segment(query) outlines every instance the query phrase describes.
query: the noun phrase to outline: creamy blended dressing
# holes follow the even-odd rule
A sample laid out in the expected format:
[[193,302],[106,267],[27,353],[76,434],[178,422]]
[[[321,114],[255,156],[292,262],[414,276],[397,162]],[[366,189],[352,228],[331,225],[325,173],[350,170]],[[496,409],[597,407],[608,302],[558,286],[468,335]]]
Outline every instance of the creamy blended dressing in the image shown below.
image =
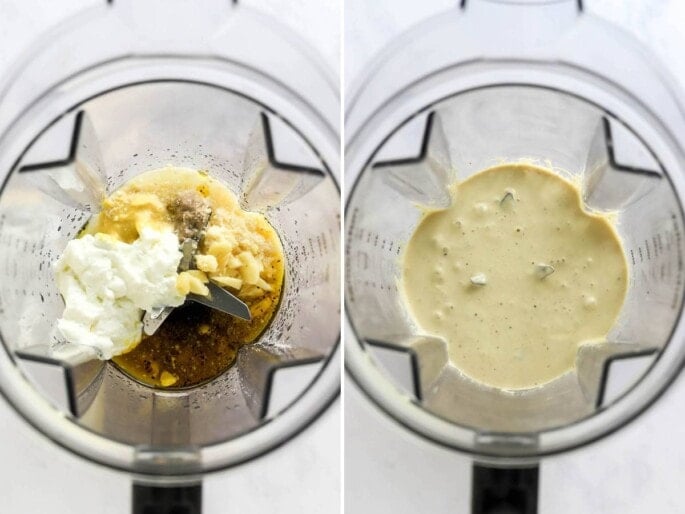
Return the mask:
[[627,290],[627,264],[620,239],[609,215],[584,211],[579,189],[572,183],[547,169],[527,164],[506,164],[487,169],[450,188],[452,204],[445,210],[427,212],[413,234],[402,257],[401,291],[411,315],[423,332],[445,338],[451,363],[471,379],[486,385],[508,390],[526,389],[542,385],[573,369],[579,346],[605,341],[620,312]]

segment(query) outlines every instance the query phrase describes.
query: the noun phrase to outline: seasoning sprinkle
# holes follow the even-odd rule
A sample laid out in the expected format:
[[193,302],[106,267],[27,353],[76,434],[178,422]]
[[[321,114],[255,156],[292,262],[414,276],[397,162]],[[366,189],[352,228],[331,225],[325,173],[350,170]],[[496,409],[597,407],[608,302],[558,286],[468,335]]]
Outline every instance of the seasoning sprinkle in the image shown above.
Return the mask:
[[536,274],[540,280],[544,279],[555,272],[555,268],[553,266],[543,263],[539,263],[535,265],[535,270]]
[[483,273],[478,273],[470,278],[471,285],[472,284],[478,286],[483,286],[487,284],[487,278],[485,274]]
[[500,206],[503,206],[514,200],[514,191],[510,189],[507,189],[504,196],[502,198],[499,202]]

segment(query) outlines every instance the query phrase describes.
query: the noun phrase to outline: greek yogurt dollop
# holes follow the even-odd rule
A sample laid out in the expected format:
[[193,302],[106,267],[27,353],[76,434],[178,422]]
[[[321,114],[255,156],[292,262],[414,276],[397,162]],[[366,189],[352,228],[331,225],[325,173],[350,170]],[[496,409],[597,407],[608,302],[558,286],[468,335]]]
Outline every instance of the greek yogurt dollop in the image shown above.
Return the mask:
[[142,311],[158,307],[182,305],[186,297],[177,289],[178,269],[182,254],[179,248],[177,235],[171,230],[162,232],[145,227],[134,242],[127,244],[105,234],[88,235],[70,241],[61,256],[54,264],[56,283],[65,303],[64,313],[57,323],[57,329],[68,342],[94,348],[102,359],[109,359],[131,349],[140,342],[142,335]]

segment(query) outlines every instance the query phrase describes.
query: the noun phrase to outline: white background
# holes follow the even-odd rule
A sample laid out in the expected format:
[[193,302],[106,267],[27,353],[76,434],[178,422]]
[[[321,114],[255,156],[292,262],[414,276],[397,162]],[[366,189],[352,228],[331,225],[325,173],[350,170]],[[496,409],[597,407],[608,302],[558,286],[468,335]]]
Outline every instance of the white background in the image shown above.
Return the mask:
[[[321,513],[339,512],[340,483],[340,400],[305,432],[283,447],[251,463],[208,477],[204,482],[204,514]],[[0,514],[126,514],[130,512],[130,477],[83,461],[55,446],[31,428],[0,399]],[[7,68],[27,47],[39,33],[86,6],[106,2],[103,0],[0,0],[0,79]],[[339,74],[340,28],[341,4],[336,1],[298,0],[240,0],[241,4],[255,7],[274,15],[295,30],[322,53],[335,73]]]
[[[658,403],[638,420],[610,438],[586,449],[544,461],[541,467],[540,514],[685,514],[685,378],[681,377]],[[347,380],[345,386],[345,510],[347,514],[394,513],[469,514],[471,463],[464,457],[431,444],[404,430],[382,414]],[[347,89],[371,57],[391,39],[417,21],[458,5],[456,0],[399,1],[395,0],[345,0],[345,84]],[[630,31],[669,67],[681,87],[685,89],[685,2],[677,0],[583,0],[586,11],[606,17]]]

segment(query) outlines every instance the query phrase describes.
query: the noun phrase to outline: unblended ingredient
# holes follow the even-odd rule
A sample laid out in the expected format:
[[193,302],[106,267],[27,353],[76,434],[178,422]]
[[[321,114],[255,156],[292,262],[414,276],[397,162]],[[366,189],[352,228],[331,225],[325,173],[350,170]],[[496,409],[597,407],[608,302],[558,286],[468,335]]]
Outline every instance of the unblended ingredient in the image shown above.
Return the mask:
[[64,252],[55,264],[55,274],[58,287],[65,301],[65,310],[57,325],[60,332],[69,342],[94,348],[104,360],[132,349],[140,341],[142,328],[141,319],[142,311],[165,305],[178,306],[184,302],[185,296],[180,294],[176,286],[178,277],[177,270],[181,257],[176,236],[171,231],[161,232],[145,228],[138,239],[131,244],[127,244],[105,234],[88,235],[69,242]]
[[[242,210],[237,198],[227,187],[204,172],[183,168],[168,167],[144,173],[129,181],[103,201],[101,212],[90,221],[80,238],[69,243],[68,251],[78,254],[86,241],[103,241],[118,248],[130,248],[137,257],[123,266],[131,276],[146,275],[147,264],[158,273],[164,272],[168,282],[158,281],[158,298],[143,304],[131,299],[137,288],[132,286],[119,302],[133,302],[137,309],[137,316],[127,310],[125,337],[116,335],[121,342],[109,353],[103,353],[105,359],[110,357],[122,370],[138,380],[156,387],[190,387],[216,377],[233,364],[240,347],[257,339],[272,318],[278,306],[284,275],[284,255],[278,234],[262,214]],[[253,319],[245,321],[206,306],[183,301],[188,294],[207,295],[210,281],[230,291],[248,305]],[[142,335],[140,319],[142,309],[178,305],[153,336]],[[168,262],[162,267],[152,261],[148,251],[141,246],[151,234],[163,234]],[[98,321],[90,327],[111,327],[111,300],[96,317]],[[74,341],[67,331],[61,331],[70,343],[92,339],[93,334],[86,330],[79,341]],[[181,247],[190,244],[193,256],[186,263]],[[57,268],[58,285],[65,282]],[[64,320],[70,311],[67,304]]]

